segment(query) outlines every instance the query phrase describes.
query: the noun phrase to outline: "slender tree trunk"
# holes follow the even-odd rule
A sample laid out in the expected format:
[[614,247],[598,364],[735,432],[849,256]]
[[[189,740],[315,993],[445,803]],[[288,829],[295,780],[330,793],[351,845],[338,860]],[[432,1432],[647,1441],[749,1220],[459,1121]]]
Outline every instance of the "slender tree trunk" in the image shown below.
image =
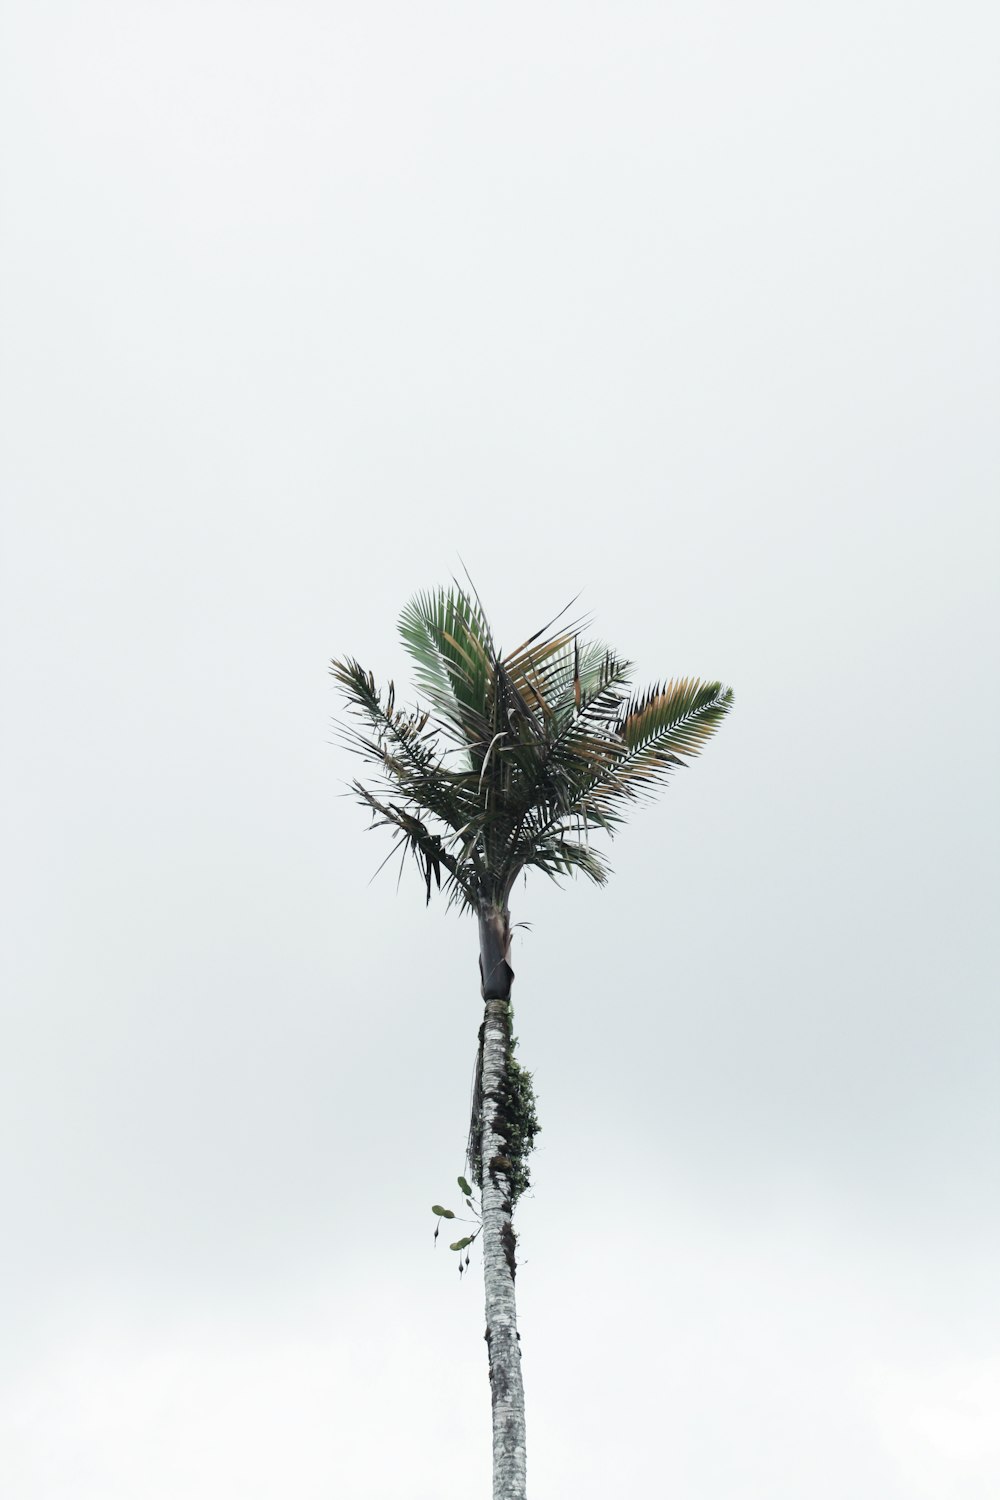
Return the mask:
[[513,973],[509,963],[510,928],[508,911],[486,906],[479,912],[480,958],[485,1015],[482,1033],[481,1106],[482,1207],[486,1324],[492,1403],[493,1459],[493,1500],[526,1500],[526,1450],[524,1401],[515,1298],[515,1237],[512,1224],[511,1163],[507,1155],[503,1113],[508,1093],[507,1080],[510,1043],[510,992]]

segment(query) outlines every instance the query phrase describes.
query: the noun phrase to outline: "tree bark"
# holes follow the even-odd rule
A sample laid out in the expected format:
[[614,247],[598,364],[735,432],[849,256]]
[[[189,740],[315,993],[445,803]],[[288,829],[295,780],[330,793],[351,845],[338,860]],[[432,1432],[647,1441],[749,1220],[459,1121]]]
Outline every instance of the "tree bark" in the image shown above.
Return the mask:
[[493,1457],[493,1500],[526,1500],[526,1451],[524,1401],[515,1297],[515,1237],[512,1224],[511,1162],[506,1154],[508,1141],[503,1132],[510,1044],[510,988],[514,975],[509,963],[510,929],[508,911],[486,906],[479,913],[481,974],[485,1013],[482,1035],[481,1110],[482,1208],[486,1325],[492,1405]]

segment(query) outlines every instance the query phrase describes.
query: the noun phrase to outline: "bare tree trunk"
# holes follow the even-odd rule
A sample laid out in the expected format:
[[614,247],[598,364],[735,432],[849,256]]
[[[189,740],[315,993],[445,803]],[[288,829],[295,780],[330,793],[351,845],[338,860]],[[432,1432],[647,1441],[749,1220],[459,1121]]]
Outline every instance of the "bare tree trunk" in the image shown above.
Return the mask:
[[509,963],[510,928],[508,911],[486,906],[479,914],[481,974],[485,1013],[482,1035],[481,1112],[482,1209],[486,1323],[492,1402],[493,1454],[493,1500],[526,1500],[526,1448],[524,1401],[515,1298],[515,1237],[512,1224],[511,1162],[507,1155],[504,1110],[509,1096],[508,1071],[511,1038],[510,991],[513,973]]

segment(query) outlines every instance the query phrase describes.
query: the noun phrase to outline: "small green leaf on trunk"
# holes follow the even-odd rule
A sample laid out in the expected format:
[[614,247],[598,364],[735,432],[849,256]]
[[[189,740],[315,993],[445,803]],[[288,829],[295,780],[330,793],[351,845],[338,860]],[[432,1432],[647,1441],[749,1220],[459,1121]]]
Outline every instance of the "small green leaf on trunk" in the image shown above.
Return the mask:
[[439,1205],[432,1205],[432,1212],[440,1217],[447,1219],[453,1219],[456,1217],[454,1212]]
[[472,1243],[472,1236],[462,1238],[458,1241],[451,1244],[449,1248],[453,1251],[460,1251],[464,1249]]
[[471,1196],[472,1190],[464,1176],[459,1176],[457,1180],[461,1191],[467,1197]]

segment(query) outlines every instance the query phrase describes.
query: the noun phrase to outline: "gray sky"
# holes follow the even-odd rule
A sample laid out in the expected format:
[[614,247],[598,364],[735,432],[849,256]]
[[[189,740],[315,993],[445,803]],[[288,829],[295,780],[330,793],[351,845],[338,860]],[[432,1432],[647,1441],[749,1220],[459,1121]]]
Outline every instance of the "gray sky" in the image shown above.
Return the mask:
[[998,20],[988,4],[584,4],[8,3],[1,20],[4,703],[3,1318],[0,1389],[0,1489],[20,1500],[451,1500],[486,1491],[489,1415],[479,1276],[461,1286],[427,1212],[460,1170],[479,1006],[474,927],[422,903],[417,879],[367,881],[385,851],[341,789],[354,766],[331,742],[333,652],[406,680],[394,621],[407,596],[469,564],[502,642],[512,646],[575,593],[643,679],[689,672],[731,681],[737,709],[702,759],[616,840],[610,888],[518,888],[515,1005],[524,1063],[534,1069],[543,1129],[521,1227],[520,1303],[533,1496],[665,1495],[706,1500],[988,1500],[1000,1484],[1000,1337],[995,906],[995,614],[998,357]]

